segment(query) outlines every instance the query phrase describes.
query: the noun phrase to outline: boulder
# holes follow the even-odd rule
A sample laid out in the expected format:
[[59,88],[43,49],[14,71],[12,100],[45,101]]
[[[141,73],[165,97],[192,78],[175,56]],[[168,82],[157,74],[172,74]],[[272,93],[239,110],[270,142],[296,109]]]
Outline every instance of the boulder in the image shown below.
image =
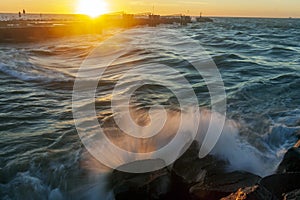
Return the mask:
[[273,194],[263,187],[262,187],[258,185],[254,185],[254,186],[244,188],[240,188],[237,192],[233,193],[226,197],[220,199],[223,200],[277,200],[277,199]]
[[223,173],[226,165],[226,162],[218,159],[213,156],[209,155],[201,159],[198,157],[199,151],[199,146],[198,142],[194,141],[188,149],[180,158],[176,160],[172,167],[172,172],[181,179],[183,183],[188,185],[192,185],[196,183],[203,183],[204,179],[209,176],[220,173]]
[[213,176],[206,177],[203,183],[199,183],[190,188],[190,192],[193,199],[206,199],[210,200],[219,199],[237,191],[240,188],[251,186],[255,185],[260,179],[260,177],[256,175],[246,172],[238,171],[237,171],[229,173],[217,174]]
[[283,195],[283,199],[286,200],[299,200],[300,198],[300,189],[299,189],[289,192],[288,193]]
[[297,180],[300,180],[300,173],[286,173],[284,174],[277,174],[266,177],[261,179],[258,184],[255,185],[255,186],[243,188],[240,189],[236,192],[222,199],[223,200],[231,200],[235,199],[244,200],[273,200],[287,198],[293,199],[292,198],[299,194],[297,190],[300,188],[300,182]]
[[278,173],[295,172],[300,172],[300,139],[295,145],[295,146],[288,150],[279,166],[278,165],[277,172]]
[[275,174],[264,178],[260,180],[259,185],[265,188],[273,194],[279,199],[282,199],[283,195],[287,193],[300,188],[300,173],[285,173],[283,174]]
[[261,179],[257,185],[251,187],[241,188],[236,192],[222,199],[224,200],[239,199],[248,200],[281,199],[299,199],[300,189],[299,191],[300,185],[300,151],[300,139],[294,147],[288,150],[280,164],[277,169],[277,174],[274,174]]
[[193,142],[186,152],[178,159],[175,162],[172,166],[166,167],[152,172],[144,173],[128,173],[121,169],[126,169],[128,166],[132,168],[131,164],[121,166],[119,170],[114,170],[111,175],[109,188],[113,188],[113,192],[116,199],[185,199],[186,200],[191,199],[190,189],[192,185],[203,183],[206,178],[211,176],[215,176],[215,174],[220,174],[224,173],[226,162],[217,159],[213,156],[209,155],[202,159],[199,159],[198,154],[199,150],[199,146],[197,142]]
[[152,172],[142,173],[131,173],[117,170],[117,169],[112,172],[110,179],[110,184],[109,188],[113,188],[113,192],[116,200],[124,199],[133,199],[131,200],[140,199],[162,199],[166,197],[170,191],[171,183],[171,177],[169,172],[167,168],[163,168]]

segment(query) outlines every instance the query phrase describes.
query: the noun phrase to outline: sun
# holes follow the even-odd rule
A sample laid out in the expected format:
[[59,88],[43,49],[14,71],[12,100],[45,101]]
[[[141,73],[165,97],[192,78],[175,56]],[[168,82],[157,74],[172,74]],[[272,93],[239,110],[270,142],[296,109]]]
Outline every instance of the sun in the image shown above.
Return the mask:
[[97,17],[101,15],[109,12],[108,8],[108,4],[103,0],[78,0],[76,12],[79,14],[85,14],[91,17]]

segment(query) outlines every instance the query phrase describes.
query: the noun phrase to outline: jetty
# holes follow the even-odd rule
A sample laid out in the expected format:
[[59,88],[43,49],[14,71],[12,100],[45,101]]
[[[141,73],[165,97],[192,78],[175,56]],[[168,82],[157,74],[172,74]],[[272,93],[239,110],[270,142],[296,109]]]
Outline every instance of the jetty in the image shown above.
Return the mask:
[[82,20],[69,20],[41,19],[31,20],[21,19],[17,19],[5,21],[0,21],[0,43],[27,42],[44,41],[42,40],[71,36],[89,34],[101,34],[103,30],[116,27],[117,28],[128,28],[138,26],[149,26],[154,27],[161,24],[172,24],[187,25],[188,23],[192,23],[192,16],[176,15],[165,16],[155,15],[151,13],[130,14],[122,13],[113,13],[109,14],[103,15],[95,19],[86,18],[82,18]]
[[99,25],[95,26],[95,24],[91,22],[72,22],[68,23],[64,22],[65,23],[46,22],[26,21],[22,21],[16,20],[18,21],[11,21],[3,23],[2,21],[0,24],[0,42],[7,42],[5,43],[14,42],[22,42],[39,41],[47,39],[59,38],[60,37],[77,35],[88,34],[100,34],[102,31]]
[[205,23],[206,22],[213,22],[213,19],[207,17],[203,17],[202,14],[202,12],[201,12],[199,17],[196,18],[197,22]]
[[205,23],[206,22],[212,22],[214,21],[210,18],[206,17],[199,17],[195,19],[197,20],[197,22]]

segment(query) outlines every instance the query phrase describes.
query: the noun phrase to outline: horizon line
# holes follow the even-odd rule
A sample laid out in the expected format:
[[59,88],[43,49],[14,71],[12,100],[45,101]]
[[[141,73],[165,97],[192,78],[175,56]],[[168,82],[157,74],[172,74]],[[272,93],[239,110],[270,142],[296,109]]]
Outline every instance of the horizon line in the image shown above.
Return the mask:
[[[291,16],[285,16],[287,17],[279,16],[255,16],[243,15],[245,16],[237,15],[206,15],[202,17],[206,17],[223,18],[257,18],[276,19],[300,19],[300,16],[295,17]],[[39,14],[54,15],[80,15],[87,16],[89,15],[78,13],[61,13],[53,12],[55,13],[47,12],[40,12],[42,13],[34,12],[30,12],[25,14],[41,15]],[[103,15],[107,15],[117,13],[123,13],[137,15],[142,13],[138,12],[140,13],[131,13],[123,11],[115,11],[117,12],[112,12],[101,14],[99,17]],[[156,15],[165,16],[178,15],[182,13],[170,14],[164,14],[154,13]],[[18,14],[18,12],[12,12],[0,11],[0,14]],[[192,15],[182,14],[182,15],[194,17],[198,17],[200,15]],[[150,12],[144,12],[147,13],[152,13]]]

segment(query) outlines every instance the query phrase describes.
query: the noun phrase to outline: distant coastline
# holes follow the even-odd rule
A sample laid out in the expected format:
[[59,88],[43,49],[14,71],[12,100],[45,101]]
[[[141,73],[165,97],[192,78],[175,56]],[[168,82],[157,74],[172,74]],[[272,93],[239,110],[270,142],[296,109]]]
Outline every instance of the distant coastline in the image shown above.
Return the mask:
[[[71,20],[75,18],[88,19],[92,19],[88,16],[83,14],[79,14],[63,13],[62,14],[56,13],[27,13],[25,19],[40,19],[40,15],[42,15],[42,18],[47,19],[62,19],[67,20],[67,19]],[[300,19],[300,17],[289,16],[285,17],[277,17],[251,16],[225,16],[211,15],[207,15],[204,17],[217,18],[248,18],[275,19]],[[17,12],[16,13],[6,12],[0,12],[0,21],[7,20],[16,19],[20,19]],[[106,15],[112,15],[116,13],[106,13],[108,14],[103,14]],[[159,14],[162,16],[169,16],[171,15],[163,14]],[[192,17],[199,17],[196,15],[189,15]],[[118,13],[122,13],[120,12],[115,12]]]
[[223,18],[234,19],[268,19],[272,20],[276,19],[281,20],[297,20],[297,18],[264,18],[242,17],[210,17],[206,16],[202,17],[197,16],[177,15],[154,15],[150,13],[138,14],[128,14],[121,12],[117,13],[114,13],[102,15],[97,18],[91,18],[85,15],[79,14],[32,14],[20,15],[12,13],[4,13],[0,14],[0,43],[23,42],[31,42],[75,35],[94,34],[101,34],[103,30],[113,28],[128,28],[138,26],[149,26],[154,27],[160,24],[173,24],[186,25],[190,23],[210,23],[214,21],[213,19],[219,19]]
[[[115,13],[101,16],[93,19],[82,15],[55,15],[29,14],[23,15],[19,14],[17,17],[13,14],[1,14],[0,18],[4,19],[0,23],[0,42],[30,42],[75,35],[92,34],[101,34],[103,29],[116,28],[128,28],[138,26],[149,26],[153,27],[162,24],[172,24],[176,23],[182,25],[187,25],[188,23],[192,23],[192,17],[188,16],[180,15],[162,16],[149,13],[137,15],[122,13]],[[214,20],[210,20],[211,23]]]

